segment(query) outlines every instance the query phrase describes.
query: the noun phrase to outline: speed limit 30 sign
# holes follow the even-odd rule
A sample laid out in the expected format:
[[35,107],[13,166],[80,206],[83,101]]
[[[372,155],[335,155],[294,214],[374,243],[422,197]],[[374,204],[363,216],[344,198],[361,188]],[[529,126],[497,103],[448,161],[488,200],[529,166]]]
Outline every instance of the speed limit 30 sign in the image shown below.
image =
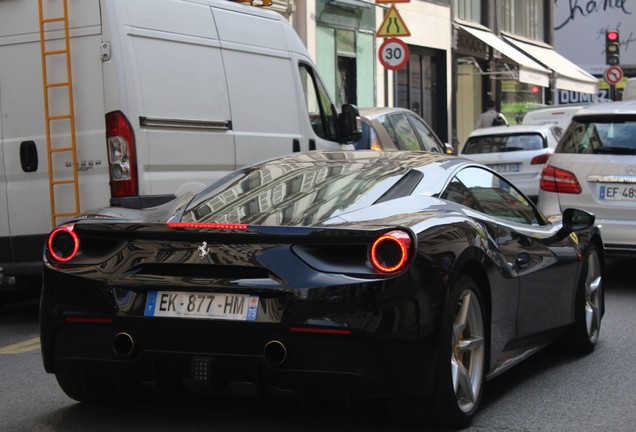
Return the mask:
[[408,61],[409,57],[409,50],[407,45],[402,40],[395,38],[388,38],[380,46],[378,54],[381,64],[386,68],[392,70],[398,70],[404,67]]

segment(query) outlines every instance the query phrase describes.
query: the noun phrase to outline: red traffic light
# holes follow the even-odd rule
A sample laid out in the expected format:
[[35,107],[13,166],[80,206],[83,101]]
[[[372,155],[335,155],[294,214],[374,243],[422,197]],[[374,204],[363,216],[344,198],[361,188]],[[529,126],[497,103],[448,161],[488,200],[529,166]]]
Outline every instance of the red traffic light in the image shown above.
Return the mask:
[[619,65],[620,63],[619,53],[620,49],[619,35],[619,31],[615,29],[607,29],[605,32],[605,49],[606,65]]

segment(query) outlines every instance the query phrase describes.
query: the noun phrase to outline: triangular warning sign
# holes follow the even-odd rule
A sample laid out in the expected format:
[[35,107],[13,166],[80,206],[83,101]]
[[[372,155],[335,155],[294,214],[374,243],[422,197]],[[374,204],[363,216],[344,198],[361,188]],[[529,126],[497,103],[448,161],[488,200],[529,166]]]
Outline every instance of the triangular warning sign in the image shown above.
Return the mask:
[[410,36],[411,34],[397,10],[393,4],[389,10],[384,19],[376,34],[376,37],[381,37],[386,38],[391,37],[406,36]]

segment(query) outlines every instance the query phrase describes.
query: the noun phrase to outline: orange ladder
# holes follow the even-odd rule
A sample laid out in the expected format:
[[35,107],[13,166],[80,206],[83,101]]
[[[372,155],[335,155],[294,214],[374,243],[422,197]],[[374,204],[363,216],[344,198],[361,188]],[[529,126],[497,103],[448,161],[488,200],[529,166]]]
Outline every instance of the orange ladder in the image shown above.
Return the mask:
[[[40,38],[46,134],[48,162],[51,220],[52,227],[56,226],[58,218],[68,217],[77,215],[80,211],[75,124],[71,67],[68,14],[68,7],[67,0],[62,0],[62,16],[45,17],[43,0],[38,0],[40,29]],[[60,113],[52,113],[50,91],[53,89],[66,89],[68,112]],[[51,82],[49,78],[51,73],[48,68],[48,60],[65,57],[66,68],[65,77]],[[64,177],[60,174],[55,178],[54,161],[55,155],[71,155],[72,179],[68,172]],[[62,49],[48,49],[46,45],[54,43],[45,39],[45,32],[51,25],[55,28],[49,30],[63,30],[64,36],[64,44]],[[75,207],[66,211],[58,211],[56,204],[56,190],[59,198],[64,193],[68,193],[72,187]],[[56,127],[56,132],[61,130],[65,132],[56,134],[57,137],[70,137],[70,142],[66,141],[61,145],[54,145],[51,130],[54,123]]]

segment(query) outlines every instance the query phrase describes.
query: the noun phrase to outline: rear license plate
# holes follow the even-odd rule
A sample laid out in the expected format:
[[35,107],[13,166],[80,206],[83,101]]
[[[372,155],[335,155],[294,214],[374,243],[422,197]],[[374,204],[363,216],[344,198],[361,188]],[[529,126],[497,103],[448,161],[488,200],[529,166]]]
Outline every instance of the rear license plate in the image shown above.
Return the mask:
[[621,201],[636,202],[636,185],[615,185],[610,186],[602,185],[599,190],[599,199],[609,201]]
[[520,170],[520,164],[518,163],[510,163],[508,164],[499,164],[489,165],[491,169],[495,170],[496,172],[501,173],[519,172]]
[[173,317],[188,318],[251,321],[256,320],[259,302],[258,296],[254,296],[238,294],[231,294],[160,291],[148,291],[144,315],[158,317]]

